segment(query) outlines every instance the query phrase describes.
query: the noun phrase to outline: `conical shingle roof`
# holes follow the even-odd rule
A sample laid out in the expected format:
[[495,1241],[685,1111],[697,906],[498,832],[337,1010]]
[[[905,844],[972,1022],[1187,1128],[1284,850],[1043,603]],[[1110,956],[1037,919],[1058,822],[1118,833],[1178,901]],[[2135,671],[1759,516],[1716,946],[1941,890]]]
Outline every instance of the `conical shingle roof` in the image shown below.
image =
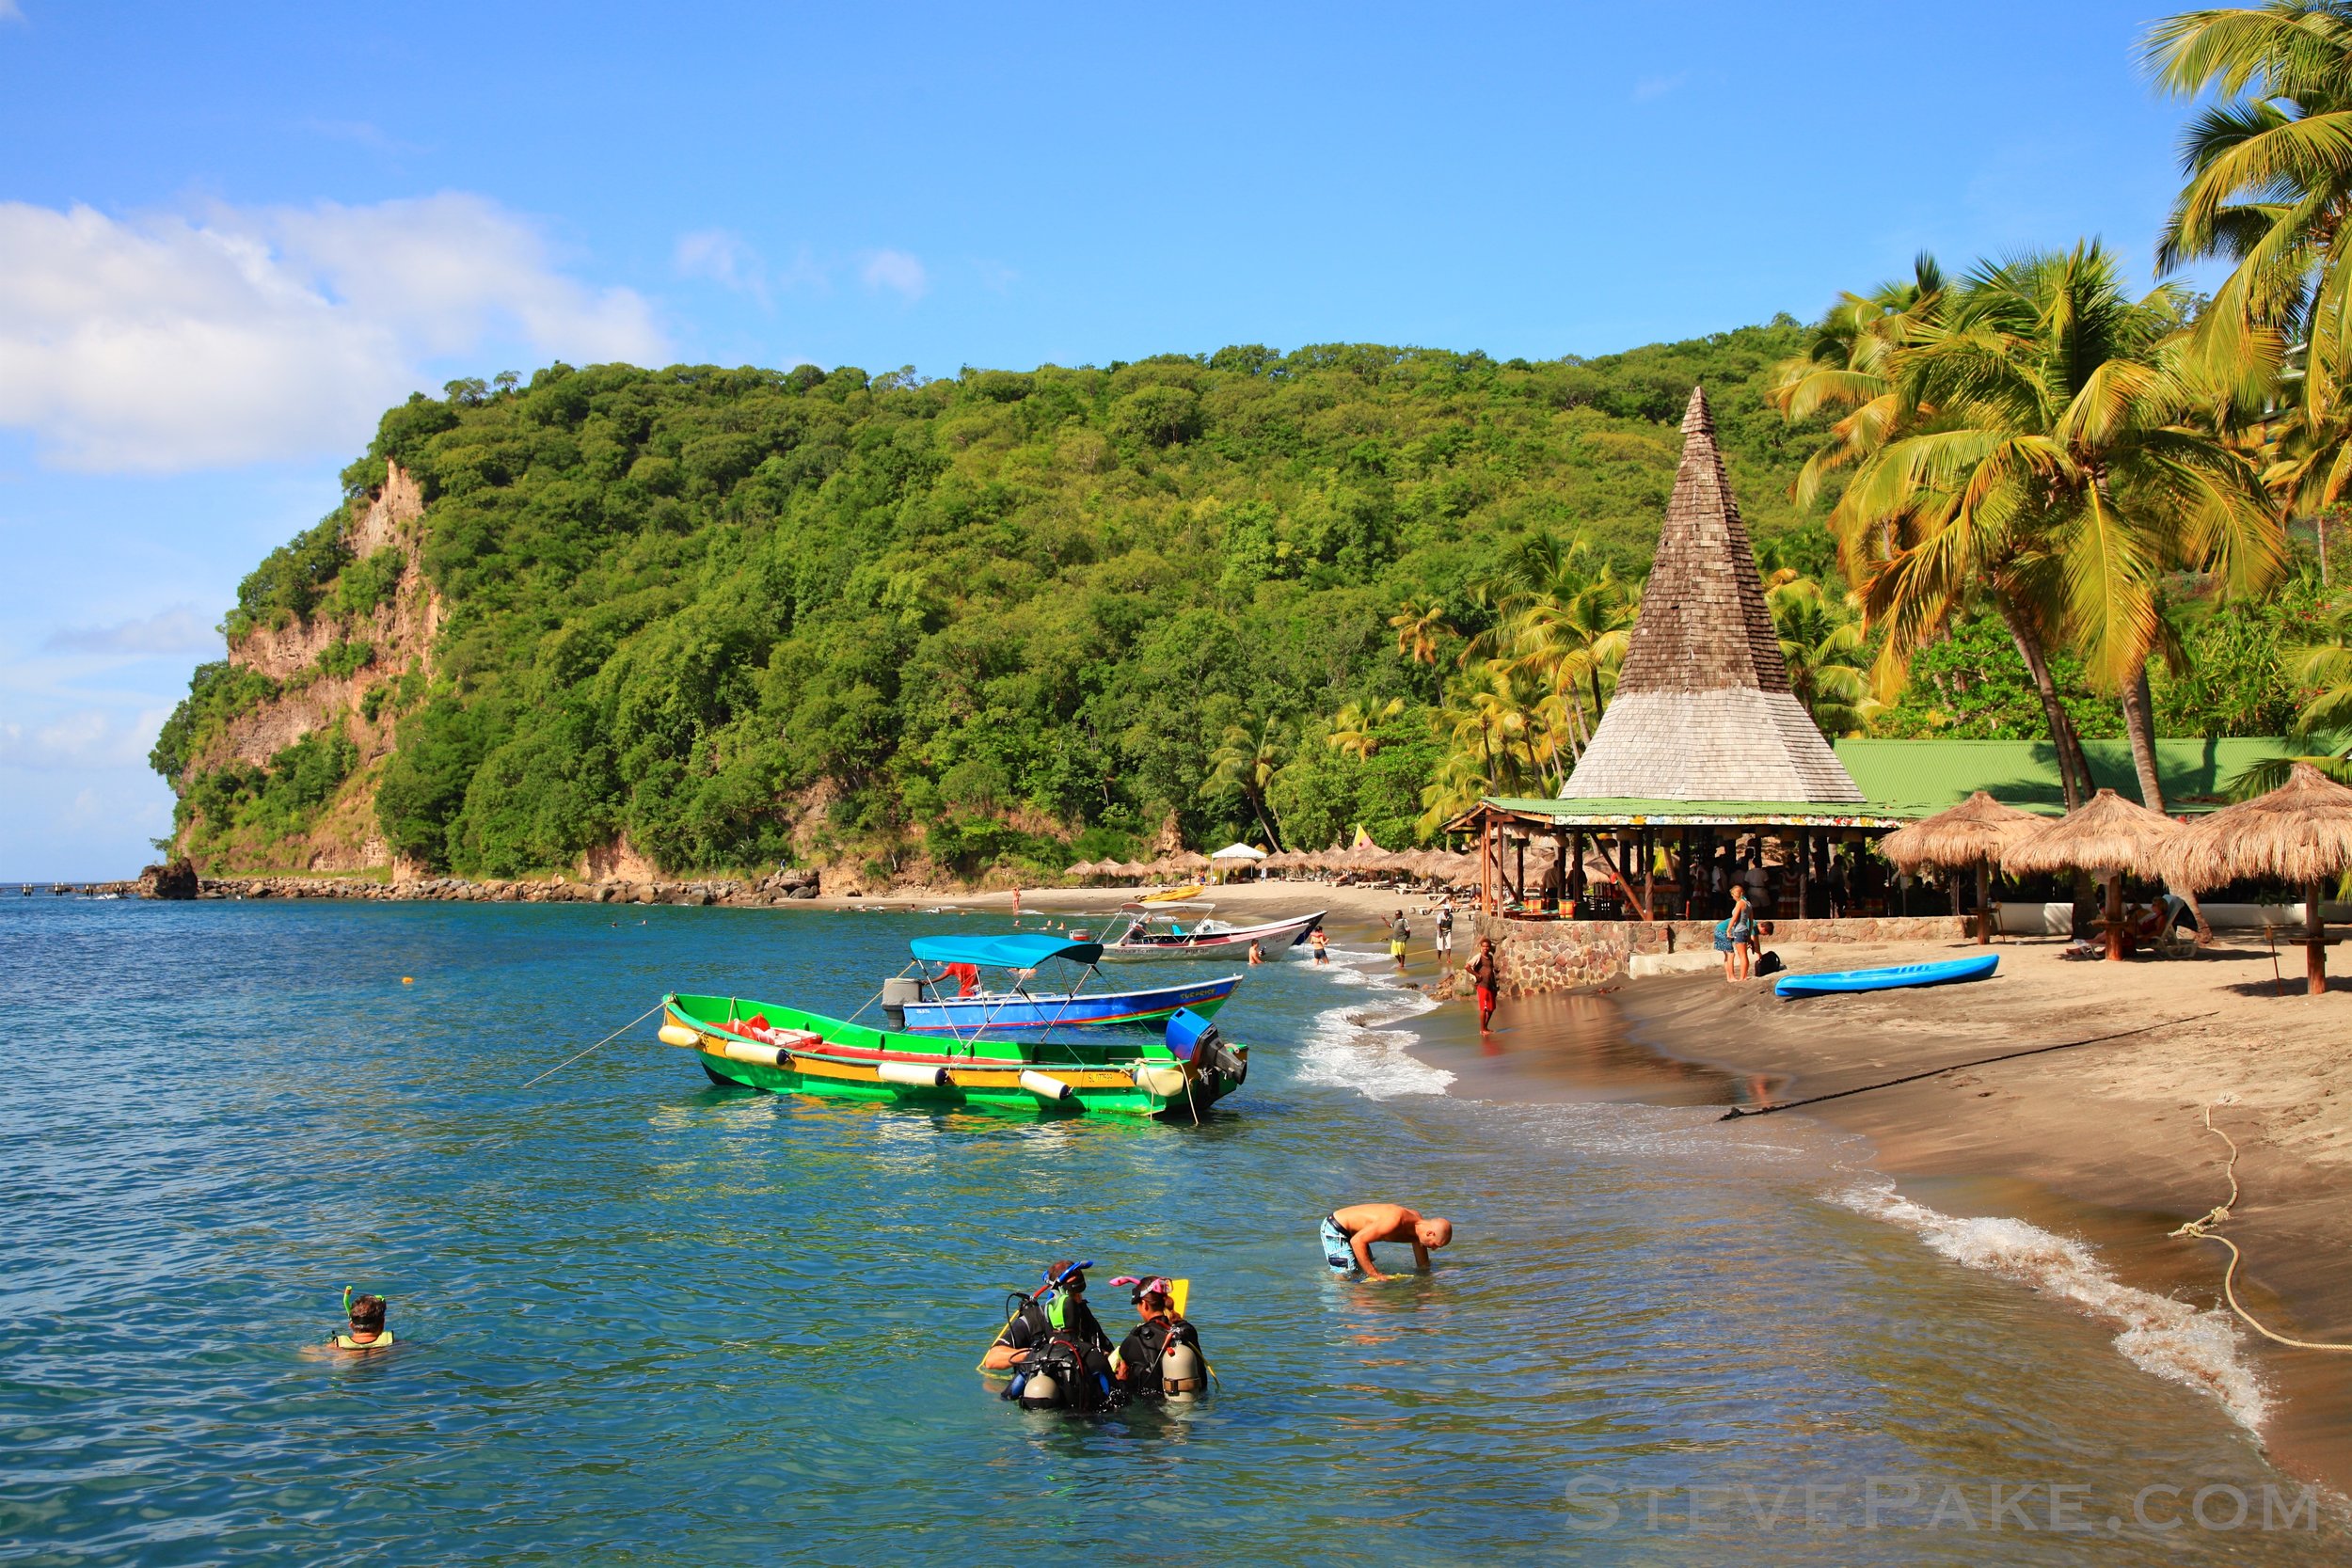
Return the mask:
[[1791,689],[1746,530],[1728,482],[1704,391],[1694,386],[1682,424],[1684,448],[1643,603],[1611,705],[1563,790],[1563,798],[1858,803],[1865,799]]

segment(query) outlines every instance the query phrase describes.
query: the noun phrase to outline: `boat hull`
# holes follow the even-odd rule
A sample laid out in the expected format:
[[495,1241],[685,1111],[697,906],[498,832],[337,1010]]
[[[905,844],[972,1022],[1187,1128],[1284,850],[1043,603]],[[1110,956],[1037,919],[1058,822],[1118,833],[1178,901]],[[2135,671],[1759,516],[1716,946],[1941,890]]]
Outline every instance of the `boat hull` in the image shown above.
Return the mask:
[[1068,995],[987,995],[908,1004],[903,1009],[903,1028],[907,1033],[956,1035],[1058,1035],[1071,1030],[1161,1024],[1182,1007],[1211,1018],[1231,997],[1243,976],[1234,975],[1185,985],[1128,991]]
[[1775,995],[1785,999],[1817,995],[1864,992],[1965,982],[1991,976],[1998,966],[1997,953],[1953,960],[1822,974],[1784,975],[1775,984]]
[[736,998],[672,994],[663,999],[664,1036],[691,1038],[699,1064],[714,1083],[776,1093],[799,1093],[936,1108],[964,1108],[1039,1116],[1087,1114],[1189,1119],[1241,1085],[1247,1074],[1248,1048],[1222,1044],[1182,1060],[1159,1039],[1108,1037],[1104,1043],[982,1039],[950,1040],[882,1031],[793,1008]]
[[1229,958],[1245,954],[1254,942],[1271,958],[1301,942],[1320,925],[1327,911],[1317,911],[1295,919],[1207,933],[1192,933],[1180,937],[1149,937],[1141,941],[1123,941],[1104,945],[1102,957],[1104,961],[1142,961],[1161,959]]

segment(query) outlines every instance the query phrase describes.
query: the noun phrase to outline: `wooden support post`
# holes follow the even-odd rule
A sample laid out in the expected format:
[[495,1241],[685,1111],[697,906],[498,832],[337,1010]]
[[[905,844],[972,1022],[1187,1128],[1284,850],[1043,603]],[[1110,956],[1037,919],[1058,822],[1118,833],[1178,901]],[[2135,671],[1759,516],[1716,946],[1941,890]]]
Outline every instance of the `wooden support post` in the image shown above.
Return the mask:
[[1516,840],[1515,850],[1515,861],[1516,872],[1513,881],[1514,902],[1523,907],[1526,902],[1526,872],[1525,863],[1527,838],[1522,836]]
[[1645,921],[1654,921],[1656,907],[1654,879],[1655,866],[1655,838],[1651,830],[1645,828],[1640,832],[1643,870],[1643,913]]
[[1795,833],[1798,877],[1796,919],[1809,918],[1810,913],[1810,895],[1812,884],[1811,834],[1802,828]]
[[1991,879],[1988,863],[1980,860],[1976,866],[1976,881],[1978,911],[1978,942],[1979,945],[1990,945],[1992,940],[1993,915],[1990,882]]
[[2110,961],[2122,961],[2126,958],[2122,874],[2119,870],[2108,879],[2106,904],[2106,958]]
[[2306,886],[2307,990],[2310,995],[2323,995],[2327,990],[2325,946],[2325,924],[2321,902],[2322,885],[2316,879]]

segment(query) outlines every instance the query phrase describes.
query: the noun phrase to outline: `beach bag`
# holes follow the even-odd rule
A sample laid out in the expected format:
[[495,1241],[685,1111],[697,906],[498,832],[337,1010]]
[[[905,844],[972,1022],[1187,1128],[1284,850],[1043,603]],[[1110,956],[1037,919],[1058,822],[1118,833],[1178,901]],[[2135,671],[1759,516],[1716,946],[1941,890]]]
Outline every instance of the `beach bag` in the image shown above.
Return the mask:
[[1755,974],[1760,977],[1784,972],[1786,965],[1775,951],[1767,951],[1760,955],[1755,965]]

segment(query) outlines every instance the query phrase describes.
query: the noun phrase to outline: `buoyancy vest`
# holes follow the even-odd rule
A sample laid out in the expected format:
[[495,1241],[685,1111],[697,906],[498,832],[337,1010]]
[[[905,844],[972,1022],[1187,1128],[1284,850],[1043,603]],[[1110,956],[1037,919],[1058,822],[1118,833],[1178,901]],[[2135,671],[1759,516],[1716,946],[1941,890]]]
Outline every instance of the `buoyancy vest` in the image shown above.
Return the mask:
[[1124,1381],[1145,1392],[1197,1392],[1202,1379],[1175,1379],[1168,1377],[1162,1364],[1171,1344],[1184,1344],[1200,1353],[1200,1338],[1196,1328],[1188,1320],[1158,1318],[1138,1324],[1120,1346],[1120,1360]]
[[335,1348],[342,1350],[370,1350],[392,1344],[394,1340],[393,1333],[388,1328],[378,1332],[374,1338],[364,1342],[357,1340],[347,1334],[335,1335],[330,1342]]

